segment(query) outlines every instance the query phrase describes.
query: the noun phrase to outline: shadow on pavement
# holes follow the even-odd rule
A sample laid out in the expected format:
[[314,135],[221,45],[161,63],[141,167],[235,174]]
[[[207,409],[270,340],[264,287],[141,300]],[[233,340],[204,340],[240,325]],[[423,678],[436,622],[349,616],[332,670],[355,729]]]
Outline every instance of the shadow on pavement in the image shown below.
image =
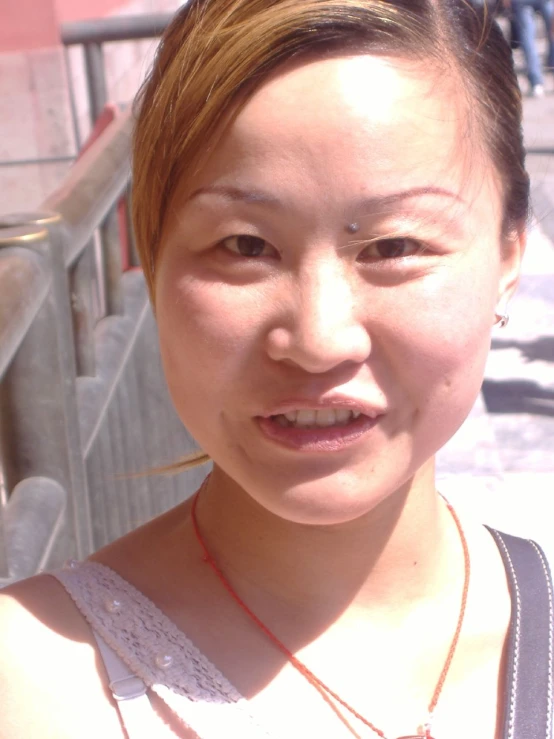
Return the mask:
[[482,387],[483,395],[488,412],[499,414],[516,414],[521,413],[554,417],[554,391],[542,387],[536,383],[524,380],[505,380],[501,381],[485,380]]
[[493,339],[491,346],[492,350],[515,348],[519,350],[524,360],[528,362],[533,361],[545,361],[554,362],[554,336],[542,336],[535,340],[527,342],[510,339]]

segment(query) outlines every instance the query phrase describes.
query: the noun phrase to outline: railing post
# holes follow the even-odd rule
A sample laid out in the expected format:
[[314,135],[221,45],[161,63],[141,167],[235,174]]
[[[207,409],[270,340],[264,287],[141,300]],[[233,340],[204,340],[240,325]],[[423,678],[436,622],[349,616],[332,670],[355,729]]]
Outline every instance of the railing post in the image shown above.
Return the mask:
[[[12,413],[10,399],[7,394],[5,378],[24,338],[38,310],[44,301],[49,285],[49,275],[44,273],[43,264],[35,257],[22,249],[7,249],[0,252],[0,464],[0,481],[1,489],[0,512],[0,578],[9,576],[10,570],[6,518],[9,494],[17,481],[16,473],[10,452],[14,428],[17,424],[17,414]],[[11,240],[6,241],[6,247],[18,238],[20,243],[37,239],[44,239],[47,235],[45,230],[37,229],[34,234],[21,231],[11,234]],[[0,249],[4,245],[0,240]]]
[[92,304],[93,260],[92,244],[89,243],[75,264],[70,270],[69,279],[71,306],[73,318],[73,334],[75,349],[77,374],[81,376],[95,376],[95,353],[94,348]]
[[121,244],[119,222],[119,212],[117,203],[109,212],[100,229],[100,235],[103,254],[103,259],[105,274],[106,295],[107,311],[108,315],[123,315],[123,295],[121,279],[122,273]]
[[8,483],[6,471],[8,460],[2,437],[5,424],[2,421],[2,416],[0,413],[0,491],[1,495],[0,504],[0,577],[9,577],[9,564],[7,548],[7,540],[4,519],[4,515],[8,501]]
[[[2,575],[11,576],[7,519],[12,493],[19,482],[38,474],[56,480],[66,491],[71,488],[63,404],[63,381],[61,373],[52,278],[52,267],[46,247],[48,233],[46,229],[27,227],[0,230],[0,264],[2,268],[2,339],[0,397],[5,484],[10,497],[2,509]],[[60,564],[63,558],[77,555],[76,537],[71,524],[66,518],[62,533],[51,550],[49,564]],[[25,532],[31,545],[33,530]]]
[[53,310],[55,317],[55,327],[60,385],[60,412],[63,417],[64,435],[59,441],[66,446],[69,483],[67,488],[72,502],[71,509],[76,546],[76,556],[85,557],[93,551],[92,530],[86,478],[80,440],[76,388],[76,361],[73,334],[73,322],[67,270],[65,264],[65,256],[63,224],[59,214],[50,212],[16,214],[0,219],[0,247],[13,243],[10,232],[1,230],[7,227],[24,226],[28,229],[44,227],[48,230],[48,239],[37,240],[23,244],[45,257],[51,269]]
[[128,258],[129,266],[136,267],[140,267],[141,264],[136,245],[136,241],[134,231],[132,220],[132,186],[130,182],[127,188],[127,193],[125,201],[126,207],[127,235],[128,235]]
[[107,103],[108,98],[103,55],[103,43],[109,42],[137,40],[158,37],[164,32],[173,17],[173,13],[152,13],[129,16],[113,17],[72,22],[62,24],[60,29],[62,42],[66,48],[72,45],[83,45],[91,119],[93,126]]
[[84,44],[85,62],[91,119],[93,126],[105,107],[108,98],[104,63],[103,48],[102,43],[92,42]]
[[0,587],[14,580],[29,577],[42,570],[52,566],[52,554],[60,545],[60,535],[66,519],[67,499],[67,492],[57,481],[43,477],[29,477],[19,483],[12,492],[10,500],[5,512],[4,522],[5,546],[7,553],[8,571],[0,579]]

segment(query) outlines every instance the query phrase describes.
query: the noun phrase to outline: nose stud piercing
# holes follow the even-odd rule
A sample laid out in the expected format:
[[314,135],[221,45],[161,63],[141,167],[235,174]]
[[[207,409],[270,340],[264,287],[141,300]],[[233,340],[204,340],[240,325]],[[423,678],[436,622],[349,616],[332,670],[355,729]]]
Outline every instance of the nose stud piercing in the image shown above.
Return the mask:
[[503,328],[507,326],[509,322],[509,315],[507,314],[495,314],[496,322],[495,320],[495,325],[499,325],[499,328]]
[[351,234],[354,234],[358,232],[360,227],[358,223],[351,223],[346,226],[346,231]]

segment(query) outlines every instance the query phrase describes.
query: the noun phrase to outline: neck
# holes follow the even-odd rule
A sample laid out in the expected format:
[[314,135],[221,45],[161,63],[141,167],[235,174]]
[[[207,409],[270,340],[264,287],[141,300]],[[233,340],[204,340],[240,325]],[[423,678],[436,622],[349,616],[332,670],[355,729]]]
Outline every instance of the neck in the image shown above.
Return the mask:
[[433,465],[428,466],[419,475],[363,516],[347,523],[330,526],[314,526],[289,522],[265,510],[217,467],[200,494],[197,507],[198,526],[206,546],[218,566],[244,599],[253,605],[258,601],[270,601],[306,618],[316,617],[326,621],[338,618],[339,614],[371,611],[387,618],[401,618],[416,602],[431,599],[454,580],[452,566],[462,575],[462,560],[454,522],[442,500],[435,491]]

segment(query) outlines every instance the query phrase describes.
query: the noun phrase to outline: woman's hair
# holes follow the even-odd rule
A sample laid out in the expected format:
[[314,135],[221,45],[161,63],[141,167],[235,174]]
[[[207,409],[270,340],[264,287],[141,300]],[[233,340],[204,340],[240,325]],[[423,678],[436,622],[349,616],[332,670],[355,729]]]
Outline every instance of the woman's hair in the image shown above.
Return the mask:
[[133,157],[133,220],[137,246],[152,297],[156,262],[161,231],[168,206],[181,179],[194,174],[212,147],[222,127],[243,105],[269,74],[286,61],[299,57],[343,53],[370,53],[423,61],[449,70],[467,101],[468,137],[487,152],[504,185],[504,231],[520,230],[527,217],[529,205],[529,179],[525,170],[521,123],[521,98],[509,47],[487,9],[486,3],[472,4],[467,0],[190,0],[175,16],[161,40],[154,65],[138,96]]

